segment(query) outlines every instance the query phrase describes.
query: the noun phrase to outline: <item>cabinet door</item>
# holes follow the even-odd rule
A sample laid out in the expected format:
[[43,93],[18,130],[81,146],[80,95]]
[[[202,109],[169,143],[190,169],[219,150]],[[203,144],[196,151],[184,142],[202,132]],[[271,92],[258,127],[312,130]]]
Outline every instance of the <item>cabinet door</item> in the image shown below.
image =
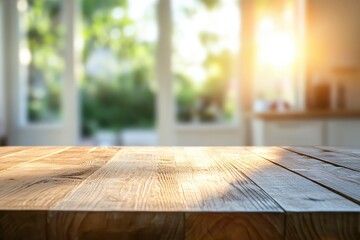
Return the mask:
[[266,121],[264,128],[265,133],[263,138],[265,138],[264,145],[302,146],[310,146],[323,145],[323,122],[320,120],[279,120],[275,121]]
[[327,126],[328,140],[327,145],[332,146],[356,147],[360,147],[360,119],[353,120],[347,119],[344,119],[340,120],[331,120],[327,121]]

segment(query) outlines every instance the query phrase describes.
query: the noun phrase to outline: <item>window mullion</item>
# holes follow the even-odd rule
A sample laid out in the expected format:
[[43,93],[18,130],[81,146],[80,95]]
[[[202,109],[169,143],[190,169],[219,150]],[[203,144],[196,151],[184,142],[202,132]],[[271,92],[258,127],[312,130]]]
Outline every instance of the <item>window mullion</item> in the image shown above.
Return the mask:
[[175,113],[174,108],[175,106],[173,92],[173,80],[171,68],[172,32],[171,1],[172,0],[159,0],[157,8],[158,26],[159,31],[157,53],[157,77],[158,81],[157,100],[157,125],[159,137],[159,145],[175,145]]

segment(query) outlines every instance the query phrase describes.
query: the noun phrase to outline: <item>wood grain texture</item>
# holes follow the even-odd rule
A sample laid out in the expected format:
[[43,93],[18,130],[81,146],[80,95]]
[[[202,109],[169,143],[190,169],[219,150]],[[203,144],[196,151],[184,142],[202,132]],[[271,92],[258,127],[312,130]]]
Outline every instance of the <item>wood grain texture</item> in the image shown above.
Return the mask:
[[283,239],[284,233],[284,220],[285,216],[283,214],[275,213],[226,213],[222,214],[210,213],[186,213],[185,235],[185,239],[191,240],[204,239],[212,240],[219,239],[236,240],[240,239],[259,240],[268,240]]
[[[60,148],[56,147],[30,148],[23,147],[13,151],[0,149],[0,165],[4,167],[0,172],[0,239],[84,239],[347,239],[359,239],[360,206],[356,197],[360,195],[359,184],[359,172],[328,161],[306,156],[277,147],[126,147],[93,148],[85,147]],[[318,149],[310,148],[305,150],[317,154]],[[335,157],[349,153],[336,152]],[[357,158],[352,149],[351,157]]]
[[85,179],[98,169],[114,155],[118,150],[118,148],[92,148],[74,147],[42,158],[38,158],[34,160],[30,160],[5,171],[0,172],[0,209],[7,210],[13,209],[47,210],[57,202],[61,200]]
[[210,151],[214,151],[218,157],[232,165],[251,179],[282,207],[281,208],[288,212],[294,212],[311,211],[315,212],[326,211],[360,211],[360,207],[351,201],[313,182],[301,176],[276,165],[269,161],[246,150],[250,148],[229,147],[227,148],[211,148]]
[[8,155],[3,156],[5,157],[0,158],[0,172],[9,169],[18,165],[20,165],[33,161],[53,155],[65,150],[69,148],[67,147],[38,147],[36,148],[23,148],[23,150],[17,150]]
[[276,147],[269,147],[261,148],[253,147],[249,150],[270,161],[311,180],[357,203],[360,204],[360,175],[357,171],[342,167],[329,164],[319,160],[292,152]]
[[26,151],[30,149],[29,148],[19,147],[0,147],[0,159],[17,153],[22,151]]
[[46,231],[47,219],[47,212],[43,211],[0,211],[0,239],[9,240],[43,240],[47,239]]
[[208,153],[205,148],[194,148],[190,149],[180,148],[167,148],[154,147],[150,148],[127,148],[120,152],[101,168],[82,183],[79,187],[56,206],[54,210],[89,210],[106,211],[110,210],[121,211],[194,211],[200,210],[205,211],[259,211],[278,212],[283,210],[265,192],[240,172]]
[[180,213],[162,213],[140,212],[125,212],[123,213],[115,212],[50,212],[48,222],[49,223],[48,232],[49,239],[165,239],[172,239],[176,240],[184,239],[184,215]]
[[269,196],[265,191],[255,184],[253,180],[246,176],[242,170],[236,167],[231,163],[206,147],[198,147],[196,148],[175,148],[175,154],[177,166],[187,169],[181,176],[180,181],[181,188],[186,200],[188,210],[193,211],[202,210],[200,211],[249,212],[255,211],[274,212],[281,212],[283,211],[276,201]]
[[286,239],[292,240],[315,239],[313,240],[321,239],[354,240],[360,239],[360,214],[358,213],[288,213],[287,215],[286,234],[285,232]]
[[57,210],[85,210],[108,211],[131,211],[135,210],[140,211],[168,211],[176,209],[183,209],[185,204],[180,194],[177,183],[177,171],[171,151],[164,148],[133,148],[129,147],[119,152],[106,164],[87,179],[73,192],[52,209]]
[[328,151],[339,153],[343,153],[347,155],[347,156],[351,156],[355,157],[359,159],[360,157],[360,148],[348,147],[338,147],[324,146],[320,146],[322,147],[317,147],[317,148]]
[[305,155],[309,157],[318,159],[325,162],[332,164],[336,166],[340,166],[346,168],[360,172],[360,157],[353,153],[339,150],[338,151],[334,150],[331,150],[331,148],[319,147],[305,147],[307,148],[301,147],[286,147],[285,149],[301,154]]

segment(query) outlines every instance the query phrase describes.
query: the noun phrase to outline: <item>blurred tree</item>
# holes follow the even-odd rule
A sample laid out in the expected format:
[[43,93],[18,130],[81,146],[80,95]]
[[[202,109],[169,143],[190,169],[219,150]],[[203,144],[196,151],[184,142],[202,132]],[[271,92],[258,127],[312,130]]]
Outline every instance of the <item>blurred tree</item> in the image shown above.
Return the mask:
[[[198,4],[189,3],[179,4],[178,9],[182,12],[183,18],[194,19],[194,27],[197,31],[199,46],[195,43],[197,41],[192,36],[184,35],[183,30],[176,25],[185,24],[181,21],[175,24],[175,33],[179,30],[180,36],[185,43],[191,40],[197,48],[202,48],[205,56],[200,64],[192,59],[186,59],[180,54],[175,55],[175,59],[181,67],[175,74],[177,107],[177,118],[179,122],[190,122],[194,121],[207,122],[226,122],[232,120],[235,112],[235,104],[234,99],[229,99],[229,90],[233,76],[234,62],[237,57],[237,53],[233,51],[229,51],[228,46],[224,46],[224,41],[228,36],[215,28],[208,28],[200,22],[200,26],[196,26],[196,21],[212,14],[218,14],[217,10],[222,7],[222,4],[226,1],[216,0],[197,0]],[[205,79],[194,84],[194,80],[199,76],[195,76],[192,70],[194,66],[202,68]],[[235,34],[239,29],[234,29]],[[236,7],[237,1],[233,1]],[[216,15],[222,18],[225,16]]]
[[[81,86],[82,110],[83,135],[92,135],[96,130],[103,129],[113,130],[117,131],[129,127],[153,127],[155,123],[155,84],[154,61],[156,41],[148,41],[142,37],[143,32],[137,30],[138,21],[144,21],[141,19],[132,19],[129,13],[129,3],[125,0],[108,0],[104,1],[90,0],[81,0],[82,18],[82,36],[84,40],[84,46],[82,60],[86,66],[92,57],[99,58],[101,56],[96,57],[97,52],[104,50],[115,55],[115,70],[111,73],[104,76],[93,74],[85,68],[83,80]],[[153,21],[156,26],[155,18],[147,21]],[[98,59],[101,61],[106,61],[106,59]],[[96,64],[91,68],[97,68]]]
[[[147,11],[152,13],[139,19],[130,14],[138,9],[128,9],[132,6],[128,0],[80,0],[81,12],[81,30],[80,37],[83,41],[82,62],[84,66],[80,86],[82,125],[82,135],[88,136],[99,130],[105,129],[117,131],[129,127],[153,127],[155,123],[155,97],[156,92],[155,69],[155,61],[156,39],[147,38],[146,32],[148,24],[156,26],[155,6]],[[29,66],[29,74],[28,115],[30,120],[35,121],[54,118],[58,118],[61,114],[61,75],[64,69],[64,65],[62,61],[63,37],[64,32],[61,25],[61,1],[55,0],[28,0],[29,5],[24,22],[26,26],[26,35],[29,49],[32,54],[32,60]],[[176,98],[178,114],[178,120],[182,122],[191,122],[196,117],[201,121],[214,121],[218,119],[219,112],[227,119],[231,118],[235,109],[227,104],[226,99],[232,72],[232,65],[234,54],[224,49],[215,53],[211,50],[217,46],[222,36],[210,31],[202,31],[197,35],[206,52],[206,56],[202,66],[207,75],[205,81],[198,87],[194,82],[193,76],[183,72],[174,73]],[[197,0],[205,7],[206,11],[211,11],[220,6],[220,0]],[[196,13],[199,9],[186,7],[181,11],[190,16]]]
[[55,0],[30,0],[25,11],[21,13],[20,23],[21,29],[24,33],[23,38],[20,42],[20,52],[21,60],[26,62],[28,68],[27,117],[28,121],[33,122],[50,122],[59,120],[61,113],[61,80],[64,64],[61,55],[63,47],[63,29],[60,22],[61,12],[61,5],[59,1]]

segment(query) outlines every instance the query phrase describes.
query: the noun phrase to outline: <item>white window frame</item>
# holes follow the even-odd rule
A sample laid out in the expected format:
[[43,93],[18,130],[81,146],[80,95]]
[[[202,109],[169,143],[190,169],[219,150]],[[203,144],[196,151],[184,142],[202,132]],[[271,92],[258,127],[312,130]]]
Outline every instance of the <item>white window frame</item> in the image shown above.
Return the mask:
[[[173,0],[158,0],[157,6],[158,30],[159,34],[158,39],[158,46],[156,54],[156,71],[158,83],[156,115],[157,129],[159,137],[159,145],[177,145],[177,137],[181,132],[198,131],[204,132],[209,130],[216,132],[227,130],[235,130],[234,134],[248,135],[244,126],[244,112],[250,111],[252,98],[249,94],[251,87],[250,81],[241,81],[241,79],[247,79],[251,78],[251,62],[248,61],[252,53],[243,50],[251,47],[252,42],[251,15],[243,15],[248,10],[252,8],[253,0],[241,0],[241,22],[247,22],[247,24],[242,26],[241,33],[241,47],[239,59],[239,63],[242,67],[239,72],[238,111],[236,111],[235,124],[224,124],[220,123],[208,124],[195,124],[185,125],[177,124],[175,95],[173,92],[173,76],[171,59],[172,57],[172,29],[171,4]],[[10,120],[8,121],[8,129],[18,129],[26,131],[33,134],[36,132],[59,131],[66,129],[73,140],[66,143],[75,145],[79,143],[80,131],[79,100],[77,95],[76,70],[76,66],[79,60],[76,51],[75,42],[76,24],[78,5],[78,1],[70,0],[62,0],[64,4],[65,24],[67,31],[65,42],[66,52],[64,57],[66,66],[64,76],[64,88],[68,97],[63,97],[63,107],[67,105],[70,109],[63,114],[71,116],[65,116],[61,123],[57,125],[39,124],[22,124],[11,121],[12,120],[19,120],[18,107],[8,107],[7,112]],[[17,30],[18,22],[16,7],[16,1],[12,0],[0,0],[5,2],[8,10],[6,16],[7,28],[11,30],[10,35],[7,39],[6,56],[13,56],[7,63],[6,67],[7,71],[6,79],[19,79],[18,70],[18,34]],[[8,101],[11,105],[18,102],[19,94],[15,87],[19,87],[19,82],[8,88]],[[19,141],[14,140],[17,144]]]
[[7,36],[5,36],[6,51],[5,56],[7,56],[6,66],[7,104],[8,102],[7,113],[7,126],[10,145],[77,145],[79,138],[78,108],[75,77],[76,61],[76,53],[74,44],[75,22],[77,5],[77,1],[69,0],[62,0],[62,8],[63,20],[65,31],[64,56],[65,70],[61,82],[63,91],[62,104],[62,117],[59,123],[31,123],[26,120],[26,108],[27,82],[25,85],[26,75],[21,75],[21,68],[19,60],[19,42],[20,38],[19,23],[19,13],[16,0],[3,0],[6,10],[5,17],[5,21],[7,32]]
[[0,0],[0,140],[5,137],[6,133],[6,127],[5,129],[6,124],[6,120],[5,109],[6,105],[5,92],[4,71],[4,55],[5,57],[4,50],[4,18],[5,20],[4,13],[4,6],[3,8],[4,3],[3,0]]
[[[66,88],[75,84],[75,58],[76,54],[74,48],[75,39],[74,36],[75,22],[76,6],[75,1],[67,0],[58,0],[62,3],[61,10],[61,20],[65,30],[64,44],[63,56],[65,68],[60,80],[60,86],[62,90],[61,99],[61,105],[60,109],[61,115],[66,114],[64,113],[68,98],[67,93],[71,88]],[[50,130],[55,129],[59,129],[63,127],[65,123],[64,115],[59,117],[59,121],[51,122],[30,122],[27,118],[27,97],[28,93],[27,72],[27,68],[19,64],[19,60],[15,59],[19,75],[17,78],[19,82],[20,96],[19,94],[20,110],[19,108],[20,114],[19,123],[22,128],[41,129],[46,129]],[[15,47],[19,51],[19,41],[21,40],[20,33],[20,25],[18,21],[21,13],[16,10],[17,21],[14,28],[18,29],[16,39],[12,44],[17,44]],[[19,56],[19,52],[17,52],[15,56]]]

